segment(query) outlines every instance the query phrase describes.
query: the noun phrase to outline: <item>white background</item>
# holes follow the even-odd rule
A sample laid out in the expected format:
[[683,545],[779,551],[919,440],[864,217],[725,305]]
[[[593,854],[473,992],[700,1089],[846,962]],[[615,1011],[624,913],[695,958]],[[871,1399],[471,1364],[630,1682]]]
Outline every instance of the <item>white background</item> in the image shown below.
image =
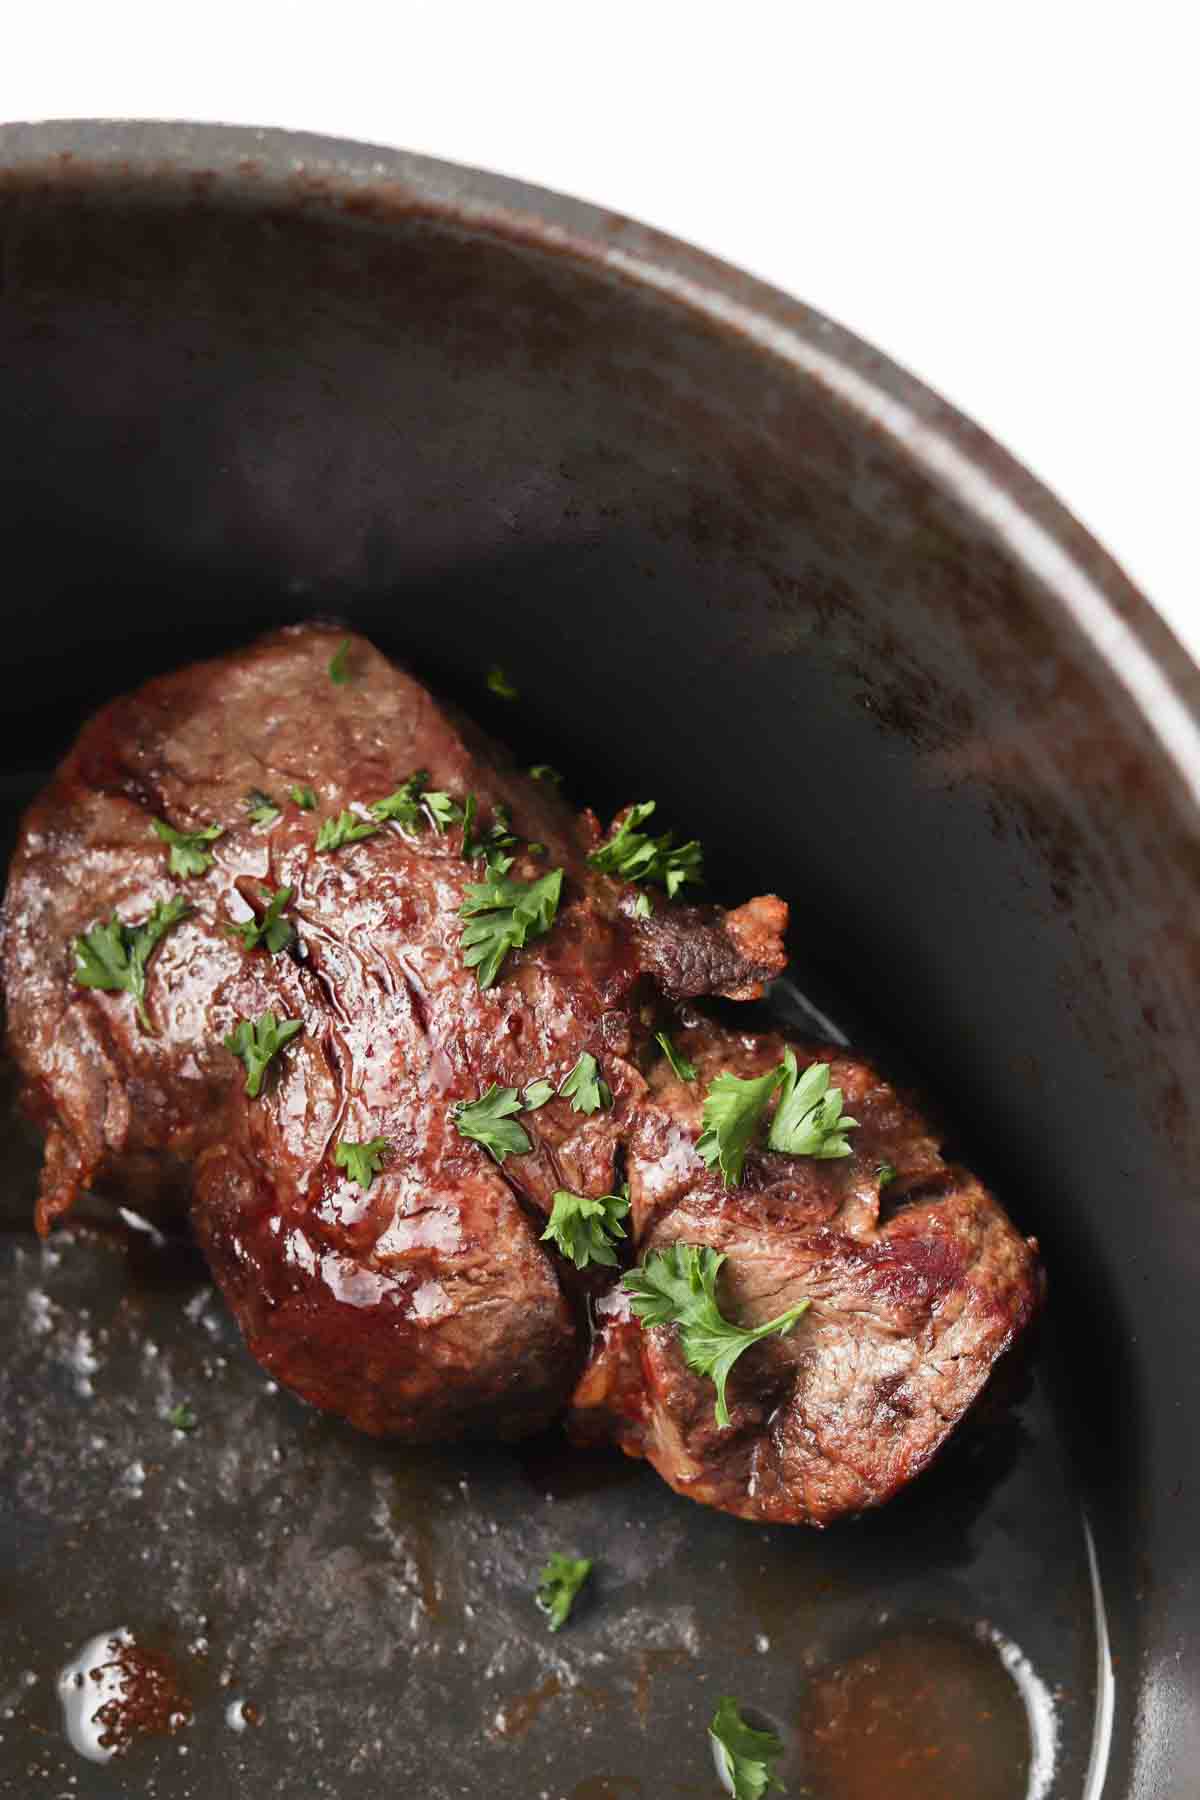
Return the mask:
[[888,0],[763,0],[522,3],[240,1],[62,0],[53,5],[8,0],[0,56],[0,119],[87,116],[179,117],[307,128],[426,151],[574,192],[689,239],[790,290],[878,344],[975,417],[1050,484],[1120,559],[1192,648],[1200,654],[1200,349],[1200,17],[1190,0],[1036,0]]

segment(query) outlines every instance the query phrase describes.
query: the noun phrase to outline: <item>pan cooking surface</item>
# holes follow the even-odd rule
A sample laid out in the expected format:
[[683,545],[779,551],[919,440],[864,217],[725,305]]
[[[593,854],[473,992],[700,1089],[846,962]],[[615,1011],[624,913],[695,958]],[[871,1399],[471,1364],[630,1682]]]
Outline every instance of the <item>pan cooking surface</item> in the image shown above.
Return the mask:
[[[955,1445],[939,1467],[880,1513],[830,1532],[755,1528],[678,1499],[649,1471],[613,1454],[575,1454],[556,1433],[519,1447],[401,1449],[368,1440],[290,1400],[248,1359],[195,1251],[140,1231],[85,1224],[40,1247],[28,1227],[38,1146],[6,1101],[0,1387],[5,1623],[0,1639],[0,1793],[208,1800],[210,1796],[389,1796],[414,1783],[435,1800],[470,1794],[596,1800],[611,1796],[719,1794],[704,1727],[725,1692],[779,1732],[787,1748],[778,1772],[790,1793],[825,1800],[1085,1797],[1094,1728],[1097,1631],[1081,1505],[1048,1395],[1045,1348],[1031,1394],[1016,1415]],[[175,1684],[151,1718],[158,1728],[113,1757],[93,1716],[120,1685],[102,1666],[130,1645]],[[567,1629],[553,1636],[532,1600],[538,1570],[554,1549],[595,1558],[595,1574]],[[803,1004],[785,983],[776,1004],[794,1020]]]

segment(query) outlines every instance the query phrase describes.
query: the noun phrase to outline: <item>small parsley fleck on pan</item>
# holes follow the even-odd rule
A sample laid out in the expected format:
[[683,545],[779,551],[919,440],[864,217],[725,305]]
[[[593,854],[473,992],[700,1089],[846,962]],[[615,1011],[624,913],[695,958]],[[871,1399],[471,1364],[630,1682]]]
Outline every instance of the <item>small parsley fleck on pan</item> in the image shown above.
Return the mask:
[[547,1616],[550,1630],[556,1632],[567,1622],[578,1594],[590,1574],[593,1565],[590,1558],[572,1559],[561,1553],[554,1552],[540,1573],[535,1603]]
[[553,923],[560,899],[563,870],[555,870],[529,884],[516,881],[492,871],[484,884],[467,884],[460,915],[466,922],[461,939],[465,966],[475,969],[480,989],[489,989],[495,982],[508,952],[548,933]]
[[371,1140],[357,1143],[341,1139],[334,1148],[334,1163],[346,1171],[350,1179],[366,1191],[370,1190],[375,1175],[381,1172],[384,1158],[389,1148],[388,1140],[380,1135]]
[[309,811],[316,809],[317,797],[314,788],[307,784],[296,784],[290,790],[289,798],[300,810]]
[[564,780],[563,775],[549,764],[541,763],[530,766],[529,775],[535,780],[544,782],[555,787],[561,787]]
[[462,1101],[451,1107],[451,1117],[460,1135],[478,1143],[500,1164],[511,1154],[527,1154],[532,1148],[529,1137],[513,1116],[523,1110],[516,1088],[501,1088],[493,1082],[488,1090],[475,1101]]
[[169,848],[168,866],[171,873],[183,877],[203,875],[212,865],[215,858],[204,846],[217,840],[223,835],[223,827],[213,824],[193,832],[182,832],[156,817],[152,822],[152,830]]
[[197,1429],[198,1420],[191,1406],[186,1402],[180,1402],[169,1409],[166,1416],[168,1424],[175,1430],[184,1433],[191,1433]]
[[557,1093],[570,1099],[572,1111],[589,1115],[612,1105],[612,1093],[607,1083],[600,1077],[597,1060],[591,1053],[582,1052],[572,1070],[561,1081]]
[[770,1335],[786,1335],[812,1304],[806,1299],[769,1321],[753,1329],[742,1328],[723,1318],[715,1294],[716,1277],[726,1258],[709,1247],[679,1242],[652,1252],[639,1267],[628,1272],[621,1283],[631,1297],[632,1310],[646,1328],[673,1324],[679,1326],[679,1345],[690,1369],[713,1380],[716,1390],[715,1415],[717,1425],[725,1429],[730,1423],[726,1399],[726,1381],[735,1362],[750,1345]]
[[270,1062],[303,1028],[302,1020],[288,1019],[281,1020],[269,1009],[255,1020],[241,1019],[223,1041],[224,1047],[241,1060],[246,1068],[245,1094],[255,1098],[260,1094],[264,1076]]
[[774,1775],[774,1765],[783,1754],[783,1743],[774,1732],[754,1730],[742,1717],[737,1702],[730,1696],[720,1698],[716,1712],[708,1728],[714,1754],[733,1800],[762,1800],[770,1787],[783,1788]]
[[519,692],[500,665],[494,665],[489,671],[486,680],[487,688],[496,696],[507,701],[515,701],[519,696]]
[[588,1198],[563,1189],[555,1192],[550,1219],[541,1241],[553,1241],[563,1255],[581,1269],[592,1263],[615,1267],[618,1260],[612,1247],[615,1239],[627,1236],[620,1222],[628,1213],[630,1203],[626,1188],[622,1193]]
[[134,999],[139,1020],[146,1031],[152,1029],[145,1004],[147,967],[152,954],[170,930],[191,912],[192,908],[182,895],[176,895],[166,902],[156,902],[147,919],[138,926],[125,924],[115,915],[74,940],[74,979],[78,984],[103,990],[128,992]]
[[296,936],[293,923],[281,916],[293,897],[293,890],[289,885],[276,890],[268,899],[264,891],[263,898],[269,900],[262,916],[237,924],[228,924],[223,928],[229,933],[240,937],[244,948],[249,952],[263,944],[272,955],[286,949]]
[[358,818],[348,810],[343,810],[338,816],[325,819],[319,828],[315,848],[318,853],[334,852],[347,845],[364,840],[378,833],[380,829],[380,824]]

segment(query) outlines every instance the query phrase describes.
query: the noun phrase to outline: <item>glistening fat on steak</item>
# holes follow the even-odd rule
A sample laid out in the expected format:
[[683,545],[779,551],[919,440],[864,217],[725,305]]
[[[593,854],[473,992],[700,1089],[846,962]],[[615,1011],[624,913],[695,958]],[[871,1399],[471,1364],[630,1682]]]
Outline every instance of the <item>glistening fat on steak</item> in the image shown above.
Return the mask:
[[[1034,1312],[1036,1257],[975,1180],[944,1165],[921,1119],[862,1063],[840,1056],[833,1073],[857,1122],[847,1154],[826,1161],[765,1146],[771,1108],[733,1186],[699,1154],[702,1100],[717,1075],[760,1076],[781,1063],[782,1041],[725,1032],[689,1008],[702,995],[753,996],[783,966],[784,903],[767,895],[731,912],[689,905],[676,892],[699,858],[694,845],[660,849],[635,813],[609,838],[360,639],[307,626],[153,682],[95,717],[24,822],[6,894],[3,960],[10,1043],[47,1142],[37,1221],[45,1232],[87,1186],[134,1192],[143,1207],[190,1184],[193,1225],[255,1356],[293,1391],[368,1430],[417,1440],[532,1432],[568,1407],[573,1430],[646,1456],[679,1491],[748,1517],[821,1522],[885,1498],[932,1457]],[[726,1316],[748,1326],[808,1301],[793,1330],[751,1344],[728,1375],[729,1426],[715,1423],[712,1380],[688,1366],[677,1327],[638,1324],[614,1266],[684,1241],[725,1253],[718,1294]],[[879,1227],[880,1167],[916,1198]],[[593,1234],[615,1263],[562,1254]],[[673,1037],[696,1076],[682,1079],[656,1033]],[[557,1196],[574,1196],[574,1214],[546,1241]]]

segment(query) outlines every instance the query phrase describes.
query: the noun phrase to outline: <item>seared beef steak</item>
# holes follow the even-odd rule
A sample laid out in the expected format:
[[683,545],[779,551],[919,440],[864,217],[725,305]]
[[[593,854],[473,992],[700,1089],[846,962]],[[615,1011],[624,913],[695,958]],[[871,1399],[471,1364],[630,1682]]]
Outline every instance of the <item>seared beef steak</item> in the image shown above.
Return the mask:
[[[922,1121],[860,1063],[842,1058],[834,1071],[861,1126],[844,1161],[752,1152],[739,1185],[725,1190],[696,1153],[702,1097],[715,1073],[758,1074],[780,1059],[781,1041],[731,1034],[667,1004],[710,994],[748,998],[782,967],[786,907],[768,895],[729,913],[683,904],[600,872],[587,860],[602,836],[593,815],[577,814],[359,638],[329,671],[342,634],[315,627],[287,630],[241,654],[159,679],[96,717],[25,820],[6,896],[4,962],[10,1042],[48,1140],[37,1219],[43,1231],[91,1184],[131,1194],[145,1207],[191,1180],[193,1224],[256,1357],[295,1392],[370,1431],[418,1439],[534,1431],[565,1406],[583,1363],[586,1301],[600,1327],[570,1411],[576,1429],[646,1455],[680,1491],[750,1517],[820,1521],[883,1499],[931,1457],[1034,1310],[1035,1257],[976,1181],[945,1168]],[[805,1296],[813,1306],[794,1334],[753,1346],[730,1378],[731,1427],[714,1426],[711,1382],[687,1370],[669,1327],[645,1329],[628,1318],[608,1271],[577,1272],[541,1235],[556,1192],[608,1194],[629,1176],[629,1256],[681,1239],[729,1252],[720,1290],[726,1314],[751,1324]],[[596,1058],[609,1101],[587,1112],[560,1093],[519,1118],[529,1147],[498,1163],[457,1129],[454,1108],[489,1091],[561,1082],[583,1054]],[[557,910],[512,934],[490,987],[466,965],[463,908],[491,879],[509,900],[561,870]],[[131,994],[78,984],[74,941],[117,915],[127,938],[96,941],[103,957],[138,957],[130,931],[181,894],[190,907],[144,959],[144,1024]],[[303,1027],[270,1063],[256,1096],[225,1039],[268,1012]],[[278,946],[249,948],[231,927],[255,921],[278,890],[289,889]],[[382,819],[368,810],[420,770],[444,809],[401,801]],[[684,1084],[660,1058],[654,1032],[676,1029],[699,1074]],[[337,1162],[336,1147],[384,1142],[369,1186]],[[893,1193],[914,1198],[879,1229],[879,1163],[899,1169]],[[157,818],[177,834],[221,832],[172,849],[151,826]]]

